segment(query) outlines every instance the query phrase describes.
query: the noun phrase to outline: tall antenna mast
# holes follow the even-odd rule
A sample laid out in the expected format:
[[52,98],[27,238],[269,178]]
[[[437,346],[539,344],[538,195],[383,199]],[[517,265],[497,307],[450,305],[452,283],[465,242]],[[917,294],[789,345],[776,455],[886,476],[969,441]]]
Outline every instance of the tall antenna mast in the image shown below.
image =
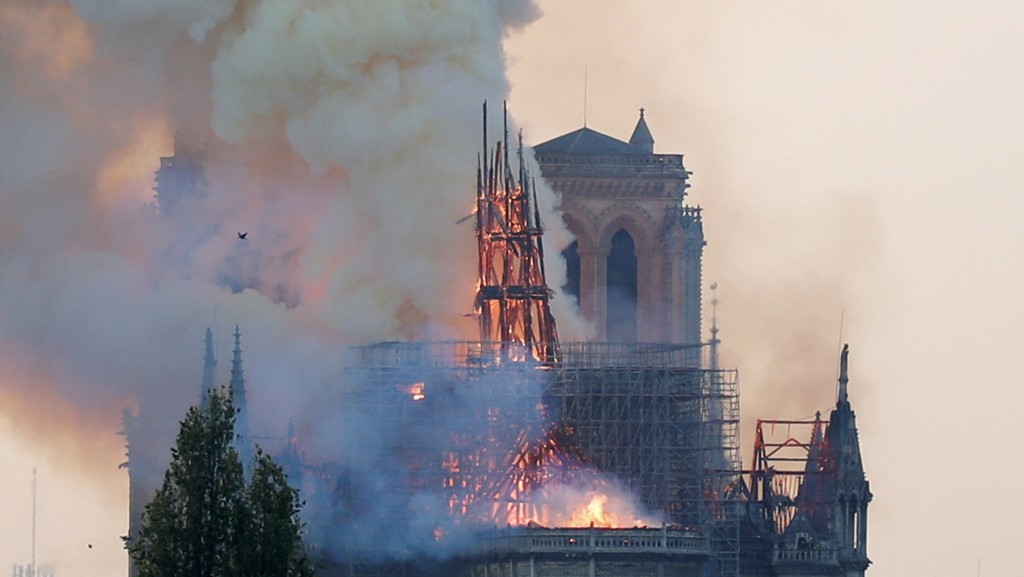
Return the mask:
[[717,324],[717,307],[720,302],[717,296],[717,290],[718,286],[717,282],[712,282],[710,286],[712,297],[711,301],[712,309],[712,325],[710,331],[711,335],[710,348],[710,369],[716,372],[719,368],[718,347],[720,343],[718,336],[719,330]]
[[583,114],[583,127],[586,128],[587,124],[587,102],[588,80],[588,69],[585,65],[584,83]]
[[32,531],[31,554],[31,573],[30,577],[35,577],[36,573],[36,512],[37,490],[37,472],[35,467],[33,467],[32,488]]
[[[838,363],[841,366],[842,352],[844,346],[843,341],[843,337],[845,317],[845,307],[841,309],[841,313],[839,327],[839,337],[838,348],[840,352]],[[838,400],[840,393],[840,386],[838,378],[837,378],[835,394]],[[837,365],[836,371],[838,376],[841,372],[841,367]]]

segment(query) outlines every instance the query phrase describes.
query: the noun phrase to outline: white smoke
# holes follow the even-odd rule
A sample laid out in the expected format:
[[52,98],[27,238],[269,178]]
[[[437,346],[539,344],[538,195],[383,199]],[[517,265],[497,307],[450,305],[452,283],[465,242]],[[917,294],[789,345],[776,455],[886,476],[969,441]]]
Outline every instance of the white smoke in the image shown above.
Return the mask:
[[[456,223],[473,208],[474,162],[480,147],[480,102],[489,100],[492,142],[499,133],[500,103],[510,88],[504,74],[503,37],[540,15],[529,0],[424,2],[394,0],[367,2],[292,0],[11,0],[0,6],[0,273],[0,366],[12,375],[2,393],[15,421],[29,424],[54,405],[70,405],[83,434],[109,435],[112,448],[121,406],[137,402],[161,413],[167,431],[197,397],[204,327],[216,329],[221,369],[226,373],[230,328],[240,323],[256,426],[282,427],[286,415],[315,412],[318,395],[338,380],[344,346],[392,338],[473,338],[476,325],[462,315],[472,308],[476,251],[471,222]],[[174,218],[157,216],[147,207],[159,158],[176,150],[203,165],[206,194],[184,203]],[[548,190],[541,200],[553,239],[567,238]],[[558,248],[548,243],[551,286],[560,286]],[[45,445],[47,432],[26,427],[26,434]]]
[[[133,430],[133,480],[141,485],[160,476],[142,467],[165,459],[179,418],[198,400],[205,328],[215,329],[221,382],[228,380],[232,328],[240,324],[253,430],[259,437],[280,437],[292,417],[316,458],[327,459],[358,446],[370,460],[388,458],[371,444],[388,440],[371,421],[358,429],[359,408],[337,406],[346,346],[385,340],[475,338],[478,328],[470,317],[476,278],[476,242],[469,215],[474,204],[475,162],[481,147],[481,102],[489,101],[489,147],[502,136],[501,103],[508,93],[502,38],[540,15],[530,0],[468,0],[426,3],[415,0],[11,0],[0,6],[0,168],[0,362],[2,409],[28,439],[55,455],[107,476],[121,459],[117,432],[123,406],[135,406],[144,426]],[[151,188],[161,158],[173,155],[202,167],[195,195],[155,213]],[[552,191],[539,182],[540,202],[546,225],[549,285],[558,288],[565,280],[559,250],[569,242]],[[429,525],[440,496],[426,492],[410,496],[409,547],[430,548]],[[565,299],[555,299],[562,336],[580,334],[581,325]],[[63,442],[68,436],[102,439],[92,446]],[[117,461],[96,459],[96,444]],[[64,427],[43,426],[59,414]],[[483,402],[487,390],[461,402]]]

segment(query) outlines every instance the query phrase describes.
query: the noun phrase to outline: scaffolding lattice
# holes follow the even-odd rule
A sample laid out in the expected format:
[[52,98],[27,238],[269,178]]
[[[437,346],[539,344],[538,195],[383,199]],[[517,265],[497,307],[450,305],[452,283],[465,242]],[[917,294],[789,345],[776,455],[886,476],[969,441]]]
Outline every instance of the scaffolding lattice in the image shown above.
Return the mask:
[[832,496],[835,490],[835,474],[831,456],[826,444],[825,431],[828,424],[819,414],[812,420],[758,420],[755,431],[753,469],[750,473],[752,498],[759,506],[760,515],[772,535],[783,535],[799,514],[809,526],[810,530],[821,535],[828,534]]
[[[508,362],[486,343],[468,342],[385,343],[353,349],[347,362],[345,401],[390,435],[378,440],[389,459],[344,463],[349,473],[346,517],[359,527],[359,504],[371,488],[361,486],[364,468],[389,479],[387,501],[394,504],[392,524],[400,525],[417,505],[408,495],[434,495],[443,502],[448,520],[438,524],[446,531],[453,526],[499,527],[531,518],[529,494],[549,479],[550,472],[538,464],[562,446],[573,445],[559,457],[572,468],[584,462],[631,487],[648,509],[662,514],[668,526],[702,535],[712,543],[711,574],[730,575],[730,563],[735,563],[735,519],[726,497],[730,485],[739,475],[737,430],[738,397],[735,371],[708,370],[705,346],[586,343],[562,343],[562,362],[555,366],[534,362]],[[374,542],[376,550],[388,550],[384,543]],[[382,489],[378,483],[371,489],[378,497]],[[354,542],[352,553],[364,545]]]

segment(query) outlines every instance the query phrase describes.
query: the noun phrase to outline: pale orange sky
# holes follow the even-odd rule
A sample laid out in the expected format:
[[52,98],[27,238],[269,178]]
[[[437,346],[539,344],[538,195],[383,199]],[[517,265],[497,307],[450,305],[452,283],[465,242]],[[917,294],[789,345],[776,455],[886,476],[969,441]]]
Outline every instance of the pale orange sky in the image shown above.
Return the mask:
[[802,418],[833,403],[840,321],[851,348],[851,399],[858,416],[865,464],[875,497],[870,513],[870,576],[891,577],[910,575],[973,576],[990,576],[1019,574],[1024,552],[1017,543],[1024,532],[1024,498],[1016,489],[1024,480],[1014,426],[1024,393],[1017,366],[1021,357],[1024,308],[1019,295],[1024,277],[1024,111],[1024,9],[1010,2],[773,1],[541,2],[545,17],[511,41],[512,108],[534,143],[579,127],[582,122],[584,71],[587,77],[587,125],[626,140],[642,105],[660,153],[683,153],[693,176],[689,202],[705,207],[705,282],[718,281],[725,364],[739,368],[746,448],[753,418]]
[[[1023,466],[1016,459],[1019,442],[1012,428],[1024,391],[1016,370],[1021,348],[1024,223],[1024,78],[1024,8],[998,1],[893,1],[826,2],[822,0],[571,2],[540,1],[545,16],[508,40],[512,113],[534,143],[577,129],[583,122],[584,70],[587,78],[587,125],[612,136],[627,139],[642,105],[660,153],[683,153],[692,176],[689,202],[705,207],[705,285],[718,281],[724,364],[739,368],[745,434],[754,418],[800,418],[831,406],[840,337],[851,344],[851,400],[858,416],[865,464],[876,497],[870,511],[869,551],[873,577],[916,575],[974,576],[980,559],[982,576],[1017,575],[1024,553],[1015,543],[1024,532]],[[57,458],[65,446],[38,447],[0,416],[0,452],[5,458],[3,515],[0,519],[0,564],[28,563],[32,467],[39,469],[38,562],[57,562],[59,577],[123,575],[127,568],[119,537],[126,529],[126,475],[116,467],[124,458],[112,423],[109,437],[88,440],[96,457],[87,470]],[[63,415],[48,427],[66,426]]]

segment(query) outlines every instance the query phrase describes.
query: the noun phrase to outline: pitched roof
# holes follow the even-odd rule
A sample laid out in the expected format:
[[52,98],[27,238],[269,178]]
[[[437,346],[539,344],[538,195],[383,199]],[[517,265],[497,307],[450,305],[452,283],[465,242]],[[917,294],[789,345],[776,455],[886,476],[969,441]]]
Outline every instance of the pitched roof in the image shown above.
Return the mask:
[[534,150],[540,154],[556,154],[560,153],[569,154],[645,154],[644,150],[628,143],[585,127],[534,146]]

